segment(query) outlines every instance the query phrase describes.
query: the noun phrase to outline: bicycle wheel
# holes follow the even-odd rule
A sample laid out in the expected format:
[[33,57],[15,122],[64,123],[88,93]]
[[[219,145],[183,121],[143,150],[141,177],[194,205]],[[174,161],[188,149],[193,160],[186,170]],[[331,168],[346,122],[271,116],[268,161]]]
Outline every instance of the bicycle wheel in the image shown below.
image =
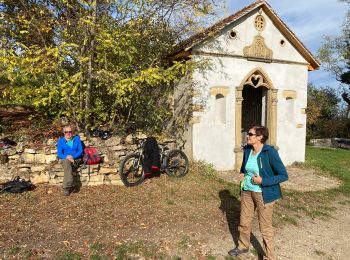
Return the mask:
[[165,170],[168,176],[173,177],[182,177],[186,175],[188,171],[189,167],[189,161],[185,153],[182,151],[178,149],[172,149],[174,150],[169,151],[168,156],[167,154],[165,165],[166,165]]
[[145,177],[144,172],[142,166],[142,158],[143,157],[138,154],[129,154],[121,161],[120,165],[119,172],[121,179],[125,186],[129,187],[138,185],[142,183]]

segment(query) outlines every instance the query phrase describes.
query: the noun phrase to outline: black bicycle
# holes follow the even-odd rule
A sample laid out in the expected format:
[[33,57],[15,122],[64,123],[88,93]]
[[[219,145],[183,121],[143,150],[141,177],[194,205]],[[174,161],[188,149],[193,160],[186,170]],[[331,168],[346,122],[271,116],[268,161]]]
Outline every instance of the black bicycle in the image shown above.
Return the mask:
[[[125,186],[129,187],[138,185],[142,183],[145,179],[145,175],[143,167],[143,162],[145,153],[144,151],[146,139],[133,139],[137,144],[137,148],[131,153],[126,156],[120,163],[119,172],[121,179]],[[189,161],[186,155],[182,150],[176,149],[169,149],[166,144],[159,144],[160,159],[161,165],[160,171],[164,172],[165,171],[168,176],[173,177],[181,177],[185,176],[188,172],[189,166]]]

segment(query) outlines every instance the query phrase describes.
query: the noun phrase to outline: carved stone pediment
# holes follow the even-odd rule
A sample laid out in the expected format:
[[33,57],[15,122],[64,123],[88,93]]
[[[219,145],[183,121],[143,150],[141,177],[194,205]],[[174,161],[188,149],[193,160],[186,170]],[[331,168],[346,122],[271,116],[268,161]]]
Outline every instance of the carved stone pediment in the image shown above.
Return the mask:
[[254,37],[253,43],[249,46],[245,47],[243,50],[244,56],[249,57],[259,58],[264,59],[272,59],[273,54],[272,50],[268,48],[265,44],[265,39],[260,35],[258,35]]

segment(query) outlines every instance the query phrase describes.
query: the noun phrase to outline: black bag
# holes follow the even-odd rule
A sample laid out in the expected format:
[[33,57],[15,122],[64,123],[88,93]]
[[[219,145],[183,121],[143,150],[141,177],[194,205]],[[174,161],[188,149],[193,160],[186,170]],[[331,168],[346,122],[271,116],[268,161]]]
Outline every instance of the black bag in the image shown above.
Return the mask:
[[33,184],[29,181],[22,179],[18,176],[11,181],[9,181],[2,185],[0,192],[20,193],[30,190],[33,188]]
[[146,139],[144,151],[145,153],[143,164],[144,173],[147,175],[153,172],[158,172],[160,169],[160,154],[158,145],[155,137],[147,137]]

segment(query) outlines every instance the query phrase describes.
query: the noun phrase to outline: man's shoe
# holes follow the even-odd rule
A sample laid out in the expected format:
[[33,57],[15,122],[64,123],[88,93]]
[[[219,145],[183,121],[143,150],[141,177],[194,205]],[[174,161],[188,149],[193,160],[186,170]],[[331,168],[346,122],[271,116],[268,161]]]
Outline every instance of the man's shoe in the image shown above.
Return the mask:
[[63,191],[64,196],[69,196],[70,194],[70,188],[64,188],[64,193]]
[[248,253],[249,250],[247,249],[243,249],[235,248],[231,250],[227,253],[231,256],[239,256],[237,255]]

